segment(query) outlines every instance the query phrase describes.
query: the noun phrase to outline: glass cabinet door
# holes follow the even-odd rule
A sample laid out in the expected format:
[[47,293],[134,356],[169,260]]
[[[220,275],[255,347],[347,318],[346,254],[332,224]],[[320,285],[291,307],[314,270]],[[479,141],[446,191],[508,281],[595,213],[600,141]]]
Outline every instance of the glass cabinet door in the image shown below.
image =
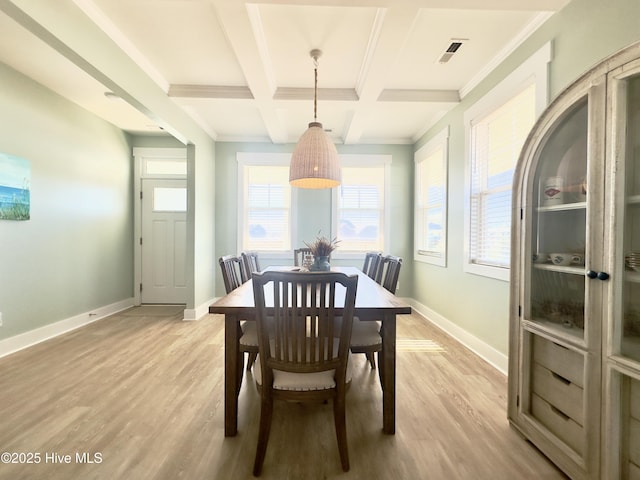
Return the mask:
[[562,336],[583,341],[585,328],[585,303],[586,291],[585,262],[587,235],[587,178],[588,96],[567,111],[541,147],[531,189],[533,193],[531,215],[531,233],[530,242],[531,258],[528,320],[552,330]]
[[608,390],[608,426],[606,444],[615,446],[606,453],[608,478],[619,478],[623,480],[640,478],[640,60],[636,60],[610,72],[608,84],[608,96],[612,105],[609,129],[611,133],[610,164],[613,178],[611,191],[607,195],[607,199],[613,207],[606,210],[616,212],[610,220],[611,268],[613,275],[614,287],[611,292],[609,318],[604,346],[606,355],[605,386]]
[[625,230],[613,233],[617,241],[615,266],[616,270],[622,272],[620,280],[622,287],[615,293],[617,310],[613,315],[612,334],[612,355],[617,355],[636,362],[640,362],[640,73],[636,67],[636,73],[613,82],[613,95],[618,114],[614,119],[615,137],[618,160],[622,160],[622,167],[617,170],[616,190],[610,194],[617,199],[618,216],[623,222],[615,222],[616,228]]

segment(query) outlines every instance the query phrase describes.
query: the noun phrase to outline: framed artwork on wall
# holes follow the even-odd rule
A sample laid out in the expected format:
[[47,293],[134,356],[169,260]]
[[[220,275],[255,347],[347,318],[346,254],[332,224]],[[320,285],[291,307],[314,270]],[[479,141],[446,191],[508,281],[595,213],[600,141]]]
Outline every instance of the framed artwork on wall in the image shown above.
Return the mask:
[[0,152],[0,220],[30,220],[30,165],[29,161],[21,158],[6,154]]

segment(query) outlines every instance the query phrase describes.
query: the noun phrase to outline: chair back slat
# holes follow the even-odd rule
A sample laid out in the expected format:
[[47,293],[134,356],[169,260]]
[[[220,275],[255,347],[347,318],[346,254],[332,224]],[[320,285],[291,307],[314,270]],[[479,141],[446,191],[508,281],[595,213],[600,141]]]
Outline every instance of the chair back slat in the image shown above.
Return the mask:
[[336,381],[344,379],[351,334],[357,284],[357,275],[349,276],[338,272],[320,273],[280,272],[273,271],[254,274],[253,283],[260,355],[263,368],[263,387],[272,378],[269,370],[275,369],[295,373],[309,373],[336,369]]

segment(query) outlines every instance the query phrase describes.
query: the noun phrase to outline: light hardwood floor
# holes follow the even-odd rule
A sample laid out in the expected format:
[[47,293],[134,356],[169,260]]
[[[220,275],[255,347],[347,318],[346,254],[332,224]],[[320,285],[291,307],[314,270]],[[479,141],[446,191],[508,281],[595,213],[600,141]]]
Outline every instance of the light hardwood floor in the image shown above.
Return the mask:
[[[212,314],[197,322],[182,322],[180,316],[134,309],[110,317],[60,337],[0,359],[0,452],[32,454],[31,460],[41,462],[21,465],[0,463],[0,480],[134,479],[229,479],[238,480],[251,478],[259,413],[259,400],[251,374],[245,375],[239,402],[239,434],[233,438],[223,437],[223,318]],[[417,315],[404,315],[398,321],[397,410],[396,436],[382,435],[381,395],[376,371],[372,371],[361,354],[355,356],[356,376],[347,397],[347,422],[351,467],[347,474],[341,471],[334,430],[331,405],[276,404],[270,441],[261,479],[367,479],[417,480],[422,479],[558,479],[565,478],[547,459],[509,427],[506,416],[506,378]],[[92,460],[96,463],[79,463],[76,454]],[[71,463],[55,463],[63,460],[69,454]]]

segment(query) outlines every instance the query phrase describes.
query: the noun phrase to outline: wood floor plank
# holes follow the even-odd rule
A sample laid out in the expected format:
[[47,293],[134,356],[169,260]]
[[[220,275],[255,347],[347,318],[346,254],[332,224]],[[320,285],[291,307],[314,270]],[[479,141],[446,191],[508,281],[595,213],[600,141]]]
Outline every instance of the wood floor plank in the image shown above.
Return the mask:
[[[22,464],[0,463],[0,480],[141,479],[250,479],[259,421],[259,399],[251,373],[245,373],[239,401],[238,436],[224,438],[223,317],[212,314],[197,322],[183,322],[180,314],[127,311],[0,359],[0,452],[39,453],[40,463]],[[272,430],[262,476],[263,480],[376,479],[559,479],[566,478],[543,456],[509,427],[506,416],[507,378],[416,314],[398,318],[397,399],[396,436],[383,435],[381,394],[377,372],[370,369],[363,355],[354,355],[355,375],[347,397],[347,424],[351,470],[347,474],[341,471],[330,404],[307,405],[276,403]],[[70,455],[69,465],[55,460]],[[84,457],[97,463],[79,463]]]

